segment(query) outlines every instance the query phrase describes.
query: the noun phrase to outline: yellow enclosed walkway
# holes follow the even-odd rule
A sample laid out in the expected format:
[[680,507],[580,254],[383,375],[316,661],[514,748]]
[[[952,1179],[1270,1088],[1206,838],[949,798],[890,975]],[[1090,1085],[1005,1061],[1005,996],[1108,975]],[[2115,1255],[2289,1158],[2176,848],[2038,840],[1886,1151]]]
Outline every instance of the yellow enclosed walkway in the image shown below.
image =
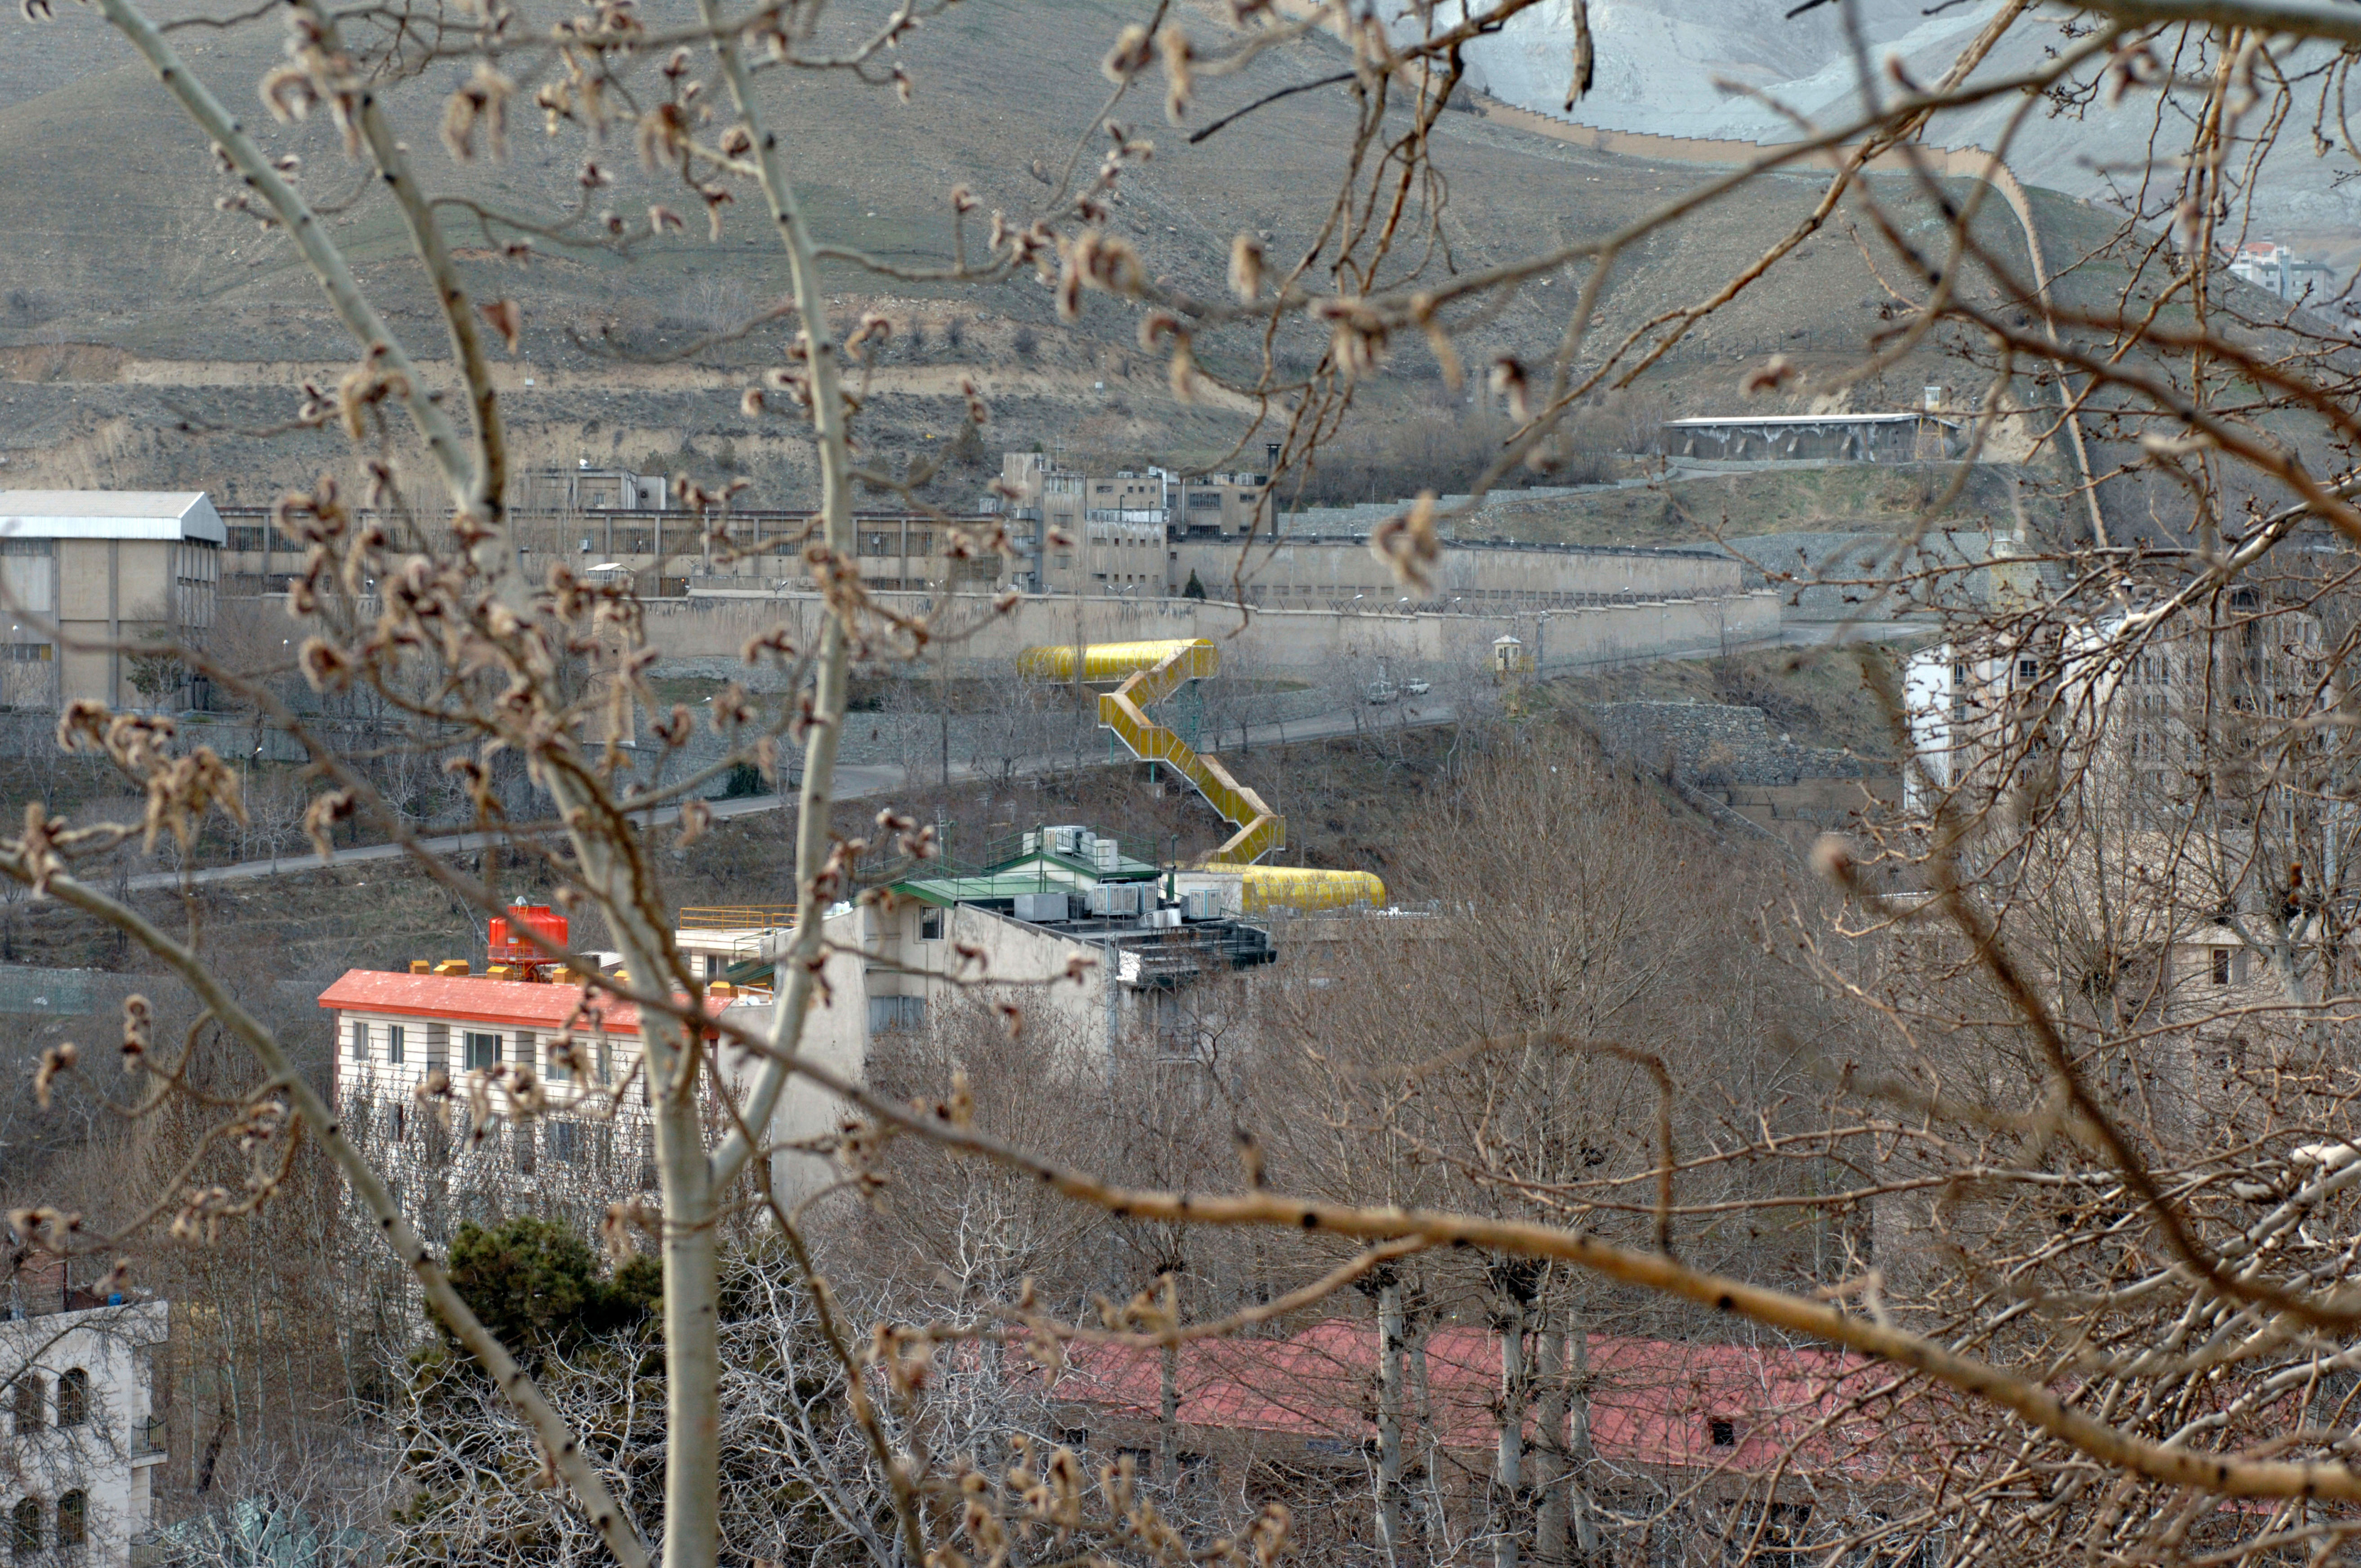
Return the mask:
[[[1285,848],[1285,820],[1214,760],[1202,755],[1145,711],[1169,697],[1188,681],[1213,676],[1220,670],[1220,650],[1210,639],[1201,638],[1085,645],[1081,654],[1081,678],[1085,681],[1122,680],[1115,691],[1099,696],[1099,718],[1137,759],[1164,764],[1186,778],[1213,808],[1238,830],[1206,859],[1204,870],[1242,873],[1244,907],[1250,913],[1274,908],[1321,909],[1386,901],[1384,883],[1371,872],[1257,866],[1262,856]],[[1039,679],[1075,680],[1076,649],[1070,645],[1025,649],[1017,660],[1020,672]]]

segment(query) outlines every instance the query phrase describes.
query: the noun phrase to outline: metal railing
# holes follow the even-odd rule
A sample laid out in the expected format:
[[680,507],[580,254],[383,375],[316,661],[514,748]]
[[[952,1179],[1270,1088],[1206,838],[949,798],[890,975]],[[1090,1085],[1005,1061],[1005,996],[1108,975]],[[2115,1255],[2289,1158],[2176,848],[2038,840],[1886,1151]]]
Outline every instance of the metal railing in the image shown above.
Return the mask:
[[1239,784],[1219,762],[1201,755],[1169,729],[1147,718],[1144,707],[1163,700],[1185,682],[1214,674],[1219,669],[1219,649],[1206,639],[1172,642],[1162,659],[1132,674],[1115,692],[1099,697],[1099,719],[1140,760],[1163,763],[1189,780],[1209,805],[1239,831],[1214,851],[1213,861],[1248,864],[1285,844],[1285,822],[1252,790]]
[[797,911],[793,904],[766,905],[682,907],[678,915],[675,929],[684,931],[763,929],[793,927]]

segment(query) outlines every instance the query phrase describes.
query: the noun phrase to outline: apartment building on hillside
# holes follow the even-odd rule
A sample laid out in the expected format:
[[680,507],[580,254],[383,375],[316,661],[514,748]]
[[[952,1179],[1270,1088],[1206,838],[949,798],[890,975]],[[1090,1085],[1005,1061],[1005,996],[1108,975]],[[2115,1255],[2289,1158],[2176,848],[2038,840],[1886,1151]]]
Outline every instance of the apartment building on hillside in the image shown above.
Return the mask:
[[[2318,618],[2242,587],[2224,595],[2217,614],[2128,610],[2061,622],[2013,622],[1916,653],[1905,667],[1903,699],[1913,747],[1905,771],[1905,824],[1946,817],[1974,899],[2005,916],[2010,948],[2045,987],[2047,1003],[2097,1039],[2136,1038],[2114,1091],[2183,1114],[2201,1083],[2227,1079],[2310,1026],[2302,1008],[2321,964],[2350,973],[2350,858],[2361,837],[2342,733],[2314,721],[2326,666]],[[1894,894],[1901,975],[1972,976],[1979,966],[1949,921],[1917,914],[1925,894]]]
[[1914,757],[1905,803],[1924,812],[1943,791],[2008,788],[2050,774],[2087,781],[2108,808],[2148,818],[2177,814],[2191,805],[2191,787],[2228,757],[2224,727],[2295,714],[2314,698],[2322,668],[2321,623],[2309,612],[2276,609],[2250,587],[2224,595],[2224,620],[2216,626],[2186,610],[2164,620],[2133,609],[2099,617],[2016,620],[1922,650],[1908,660],[1903,686]]

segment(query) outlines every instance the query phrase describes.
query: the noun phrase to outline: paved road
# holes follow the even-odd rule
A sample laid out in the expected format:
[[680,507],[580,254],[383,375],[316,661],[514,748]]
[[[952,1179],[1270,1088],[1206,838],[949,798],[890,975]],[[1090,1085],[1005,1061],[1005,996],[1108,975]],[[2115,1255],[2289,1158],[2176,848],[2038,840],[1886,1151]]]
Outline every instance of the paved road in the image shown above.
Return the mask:
[[[1457,708],[1446,702],[1411,699],[1400,706],[1339,708],[1297,721],[1248,727],[1243,745],[1249,748],[1449,725],[1457,721]],[[1899,641],[1927,635],[1927,628],[1907,623],[1870,623],[1844,629],[1832,625],[1804,623],[1783,627],[1776,638],[1661,652],[1629,659],[1546,670],[1547,678],[1565,678],[1609,667],[1692,660],[1775,647],[1805,648],[1828,645],[1832,633],[1844,630],[1850,641]],[[322,870],[318,858],[308,853],[206,868],[186,874],[186,883],[203,885]],[[903,769],[891,765],[841,765],[838,771],[838,799],[851,800],[890,795],[906,786]],[[774,794],[708,802],[715,819],[730,819],[793,806],[796,795]],[[476,831],[421,838],[416,847],[435,854],[472,854],[492,846],[500,837]],[[335,866],[398,858],[411,852],[403,845],[381,844],[336,850]],[[182,886],[183,875],[174,871],[134,874],[126,883],[132,891]],[[1238,751],[1241,742],[1234,731],[1200,748],[1213,753]],[[677,819],[678,807],[668,806],[641,816],[649,826],[662,826]],[[1051,771],[1067,765],[1061,758],[1018,769],[1020,773]],[[955,762],[950,769],[954,782],[975,776],[979,771]],[[934,782],[930,770],[922,782]]]

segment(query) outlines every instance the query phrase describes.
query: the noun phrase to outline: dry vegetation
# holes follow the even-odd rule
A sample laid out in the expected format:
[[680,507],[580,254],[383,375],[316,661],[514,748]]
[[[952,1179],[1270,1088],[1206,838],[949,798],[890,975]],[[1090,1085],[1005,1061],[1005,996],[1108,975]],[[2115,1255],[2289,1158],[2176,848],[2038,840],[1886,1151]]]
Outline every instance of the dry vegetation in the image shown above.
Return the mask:
[[[2331,127],[2345,60],[2270,43],[2235,0],[2143,22],[2127,0],[2059,32],[2022,82],[1973,72],[2009,27],[2052,29],[2023,5],[1995,13],[1930,84],[1860,62],[1860,124],[1820,128],[1834,168],[1808,182],[1731,170],[1706,187],[1607,191],[1543,226],[1523,195],[1543,157],[1444,109],[1460,44],[1518,9],[1047,12],[1049,36],[963,6],[337,9],[164,29],[135,0],[97,0],[161,87],[93,76],[61,90],[92,116],[168,101],[194,125],[158,182],[208,180],[239,243],[209,252],[213,218],[172,237],[194,277],[140,332],[247,318],[256,424],[293,420],[281,438],[179,429],[186,468],[272,444],[282,524],[309,546],[275,649],[266,630],[173,650],[301,760],[258,781],[163,717],[78,701],[0,875],[144,959],[119,1040],[38,1041],[16,1266],[104,1268],[184,1304],[175,1349],[182,1507],[218,1526],[248,1504],[351,1522],[387,1560],[681,1568],[789,1560],[932,1568],[1072,1563],[2327,1563],[2361,1531],[2354,1463],[2355,364],[2342,339],[2217,286],[2240,198],[2235,136]],[[1085,772],[1067,698],[1016,686],[972,696],[1008,756],[1074,764],[856,812],[837,797],[856,677],[915,663],[986,606],[912,616],[868,595],[853,552],[856,494],[927,502],[902,466],[972,449],[1047,374],[1150,380],[1213,411],[1185,438],[1278,441],[1280,488],[1352,459],[1369,389],[1438,376],[1505,420],[1476,489],[1584,457],[1597,422],[1741,375],[1791,400],[1886,398],[1953,356],[1980,440],[2007,421],[2056,476],[2076,399],[2145,510],[2125,532],[2108,510],[2019,540],[1914,667],[1870,652],[1858,684],[1909,753],[1907,808],[1821,844],[1817,878],[1729,848],[1510,678],[1483,724],[1252,756],[1250,780],[1280,779],[1310,830],[1297,852],[1382,866],[1427,912],[1277,922],[1279,962],[1155,1002],[1127,1032],[1060,1021],[1068,977],[965,973],[921,1028],[866,1033],[850,1069],[818,1048],[831,963],[892,968],[863,912],[892,913],[890,883],[974,835],[1086,811],[1137,844],[1205,842],[1180,798]],[[782,625],[704,707],[652,686],[646,608],[625,584],[521,577],[509,511],[514,471],[612,418],[600,356],[717,353],[662,395],[696,402],[706,476],[790,473],[818,493],[802,545],[826,610],[814,639]],[[501,1138],[551,1112],[553,1087],[508,1064],[434,1070],[412,1101],[330,1103],[321,1083],[312,957],[445,939],[516,891],[544,889],[622,963],[546,953],[585,1006],[637,1009],[642,1052],[627,1082],[565,1087],[597,1141],[550,1220],[488,1235]],[[2153,149],[2167,227],[2081,233],[2055,290],[2032,276],[1986,187],[1861,172],[1948,103],[2106,113],[2122,94],[2190,137]],[[302,931],[263,892],[123,883],[125,847],[256,830],[274,798],[332,859],[347,822],[403,845],[410,874],[324,888]],[[792,899],[769,1007],[711,1012],[671,925],[691,894]],[[1213,232],[1187,198],[1236,180],[1241,140],[1195,161],[1149,148],[1158,98],[1186,125],[1325,70],[1240,124],[1276,140],[1288,176],[1232,195]],[[1066,137],[1031,166],[942,78],[1021,60]],[[1430,497],[1373,532],[1405,584],[1433,567],[1443,527]],[[718,828],[699,796],[751,768],[795,809]],[[459,801],[500,848],[465,864],[416,840]],[[633,280],[597,309],[530,291],[568,267]],[[1864,316],[1818,309],[1851,254],[1879,277]],[[1978,479],[1937,474],[1897,533],[1931,523]],[[684,494],[719,550],[732,492]],[[780,1147],[783,1106],[841,1110]],[[1840,685],[1829,733],[1865,733]]]

